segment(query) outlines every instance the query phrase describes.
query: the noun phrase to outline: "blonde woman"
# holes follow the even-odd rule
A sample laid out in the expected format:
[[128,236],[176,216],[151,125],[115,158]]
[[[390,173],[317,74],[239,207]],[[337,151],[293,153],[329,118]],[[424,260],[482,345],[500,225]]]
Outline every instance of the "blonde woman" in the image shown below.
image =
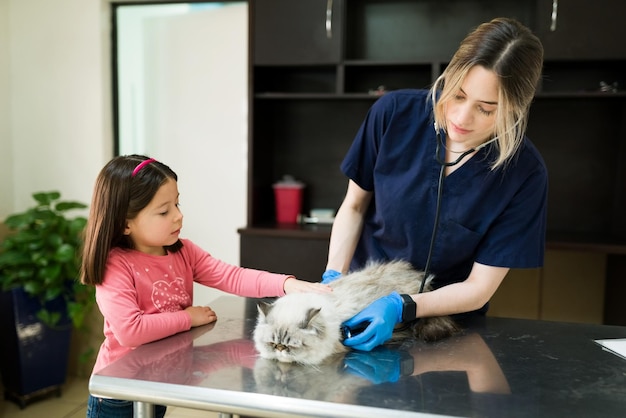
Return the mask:
[[485,314],[490,299],[510,269],[539,267],[543,264],[547,194],[547,171],[541,155],[525,135],[528,112],[541,74],[543,51],[540,41],[526,27],[512,19],[500,18],[480,25],[464,39],[446,69],[430,90],[404,90],[387,93],[372,106],[341,166],[342,171],[349,179],[347,192],[332,229],[327,267],[322,283],[326,283],[350,270],[360,268],[369,260],[407,260],[416,268],[435,275],[434,291],[409,295],[392,294],[378,300],[346,323],[348,327],[368,326],[363,332],[344,341],[345,345],[361,350],[370,350],[388,340],[396,324],[424,317],[474,312]]

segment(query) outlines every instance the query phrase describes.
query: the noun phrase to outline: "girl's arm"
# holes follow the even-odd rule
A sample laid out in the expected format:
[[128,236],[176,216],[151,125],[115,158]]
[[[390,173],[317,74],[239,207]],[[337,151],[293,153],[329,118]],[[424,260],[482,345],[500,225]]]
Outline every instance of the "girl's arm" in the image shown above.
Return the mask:
[[191,242],[185,241],[185,248],[193,253],[194,265],[193,271],[196,282],[222,291],[240,296],[256,298],[282,296],[288,293],[305,292],[325,293],[331,291],[330,287],[316,283],[312,283],[297,279],[292,275],[272,273],[267,271],[240,267],[225,262],[215,258]]
[[288,276],[284,283],[284,290],[285,294],[296,293],[328,293],[332,292],[332,288],[325,284],[318,283],[314,283],[298,279],[293,276]]

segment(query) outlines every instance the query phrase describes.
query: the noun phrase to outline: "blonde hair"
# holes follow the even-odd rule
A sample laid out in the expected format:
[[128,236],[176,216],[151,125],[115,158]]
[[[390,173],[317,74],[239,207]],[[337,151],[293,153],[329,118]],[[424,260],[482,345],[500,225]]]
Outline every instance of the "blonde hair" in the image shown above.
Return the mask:
[[505,166],[516,153],[523,140],[527,125],[529,108],[532,102],[541,73],[543,62],[543,47],[538,38],[527,28],[515,20],[507,18],[497,18],[489,22],[481,24],[464,39],[445,70],[437,79],[431,89],[434,119],[437,127],[446,131],[445,106],[457,93],[470,69],[478,65],[495,73],[499,82],[498,104],[496,115],[494,134],[498,153],[492,164],[492,169]]

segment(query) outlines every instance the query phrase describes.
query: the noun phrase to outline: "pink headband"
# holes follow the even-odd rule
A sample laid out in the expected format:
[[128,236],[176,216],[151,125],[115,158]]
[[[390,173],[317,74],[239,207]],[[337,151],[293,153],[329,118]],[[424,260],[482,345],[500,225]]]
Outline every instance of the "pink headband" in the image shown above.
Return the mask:
[[153,158],[150,158],[143,161],[136,166],[132,173],[132,177],[135,177],[137,173],[147,165],[151,163],[157,161]]

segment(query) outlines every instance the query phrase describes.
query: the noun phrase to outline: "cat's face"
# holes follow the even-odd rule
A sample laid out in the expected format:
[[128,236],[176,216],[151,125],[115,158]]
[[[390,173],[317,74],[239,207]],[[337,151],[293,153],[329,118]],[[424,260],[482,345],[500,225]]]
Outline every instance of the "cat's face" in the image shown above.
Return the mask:
[[313,367],[292,363],[283,363],[261,358],[256,361],[254,368],[254,378],[257,392],[265,394],[295,398],[353,403],[355,394],[359,392],[359,388],[372,385],[370,381],[354,374],[347,372],[343,366],[344,354],[336,354],[323,364]]
[[295,302],[289,298],[290,302],[270,305],[263,303],[258,305],[259,314],[254,333],[255,346],[262,358],[276,360],[287,363],[315,364],[335,351],[338,338],[338,324],[328,323],[321,311],[328,308],[309,303],[307,307],[302,304],[305,300]]
[[311,380],[317,373],[310,372],[311,369],[292,363],[278,362],[262,358],[256,360],[254,371],[254,375],[255,381],[260,392],[273,395],[294,397],[299,398],[311,389]]

